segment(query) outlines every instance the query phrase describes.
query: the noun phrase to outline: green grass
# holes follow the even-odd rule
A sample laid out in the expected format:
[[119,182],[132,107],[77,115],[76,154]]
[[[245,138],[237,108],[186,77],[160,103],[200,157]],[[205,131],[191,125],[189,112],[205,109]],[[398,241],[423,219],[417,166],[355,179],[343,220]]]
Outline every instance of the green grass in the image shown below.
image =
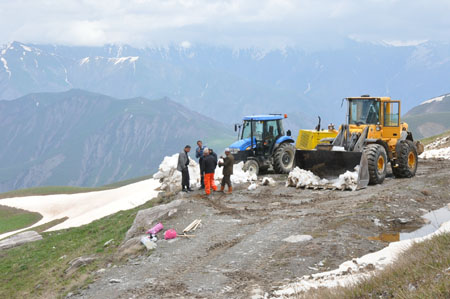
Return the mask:
[[415,244],[409,249],[391,266],[382,271],[377,275],[355,286],[347,288],[324,289],[312,290],[304,294],[297,294],[297,298],[450,298],[450,234],[446,233],[434,237],[430,240],[420,243]]
[[[113,257],[139,210],[151,207],[155,204],[162,203],[164,199],[156,199],[131,210],[123,211],[103,218],[81,227],[53,232],[43,233],[43,240],[31,243],[15,248],[0,252],[0,298],[18,298],[41,297],[50,298],[61,297],[70,291],[91,281],[94,270],[104,267],[111,262],[116,263]],[[94,263],[84,266],[70,276],[63,271],[69,267],[68,262],[78,257],[95,255],[97,259]],[[113,238],[113,244],[104,248],[104,243]]]
[[100,191],[112,189],[120,187],[144,180],[152,177],[152,175],[143,176],[118,182],[111,184],[98,187],[86,187],[64,186],[47,186],[31,188],[24,189],[11,191],[0,194],[0,199],[6,198],[17,197],[30,196],[41,195],[64,194],[71,194],[89,192],[96,191]]
[[0,234],[8,232],[27,227],[37,222],[42,219],[42,215],[35,212],[31,212],[23,210],[0,205]]
[[437,135],[422,139],[421,138],[421,142],[425,145],[429,144],[433,142],[438,138],[445,137],[450,135],[450,130],[448,131],[447,131]]

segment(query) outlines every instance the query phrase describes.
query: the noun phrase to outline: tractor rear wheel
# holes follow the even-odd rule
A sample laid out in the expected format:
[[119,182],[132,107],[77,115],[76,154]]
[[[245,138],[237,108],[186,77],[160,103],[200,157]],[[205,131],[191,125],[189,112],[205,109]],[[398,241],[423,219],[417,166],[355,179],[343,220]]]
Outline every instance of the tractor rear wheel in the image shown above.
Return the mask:
[[242,169],[246,172],[249,172],[252,176],[253,174],[258,175],[259,173],[259,165],[257,161],[253,160],[247,160],[244,164]]
[[364,149],[365,153],[367,157],[369,174],[369,185],[381,184],[384,180],[387,172],[386,166],[387,162],[387,157],[386,152],[384,147],[378,144],[368,144]]
[[278,146],[273,155],[273,167],[276,173],[284,174],[288,174],[292,169],[294,165],[295,149],[295,148],[292,144],[288,143],[282,143],[282,144]]
[[415,145],[412,141],[408,140],[402,140],[400,146],[399,152],[397,154],[397,161],[398,167],[392,167],[393,174],[397,178],[409,178],[415,176],[417,168],[418,159],[417,150]]

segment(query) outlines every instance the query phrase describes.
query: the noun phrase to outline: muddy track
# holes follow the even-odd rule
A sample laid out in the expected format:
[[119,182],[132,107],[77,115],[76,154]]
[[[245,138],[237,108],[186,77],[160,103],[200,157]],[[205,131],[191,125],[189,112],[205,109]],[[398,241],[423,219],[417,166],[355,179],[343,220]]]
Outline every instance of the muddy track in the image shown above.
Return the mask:
[[[86,290],[82,290],[74,297],[89,298],[242,298],[270,295],[277,287],[300,276],[336,268],[341,262],[381,249],[389,243],[367,239],[381,233],[410,231],[424,224],[421,216],[427,211],[437,209],[450,202],[450,161],[421,161],[416,177],[409,179],[398,179],[388,176],[383,184],[356,191],[341,191],[298,189],[285,187],[286,176],[271,175],[277,182],[277,186],[259,186],[255,191],[247,191],[246,185],[239,186],[231,196],[216,192],[210,199],[205,199],[200,191],[184,195],[179,194],[174,197],[187,200],[174,215],[161,220],[166,227],[181,230],[194,219],[202,219],[202,225],[191,239],[179,238],[172,241],[158,241],[156,250],[149,255],[142,255],[130,258],[125,264],[110,268],[101,275]],[[282,240],[294,235],[310,235],[313,239],[305,242],[291,243]],[[111,278],[121,279],[121,283],[109,284]]]

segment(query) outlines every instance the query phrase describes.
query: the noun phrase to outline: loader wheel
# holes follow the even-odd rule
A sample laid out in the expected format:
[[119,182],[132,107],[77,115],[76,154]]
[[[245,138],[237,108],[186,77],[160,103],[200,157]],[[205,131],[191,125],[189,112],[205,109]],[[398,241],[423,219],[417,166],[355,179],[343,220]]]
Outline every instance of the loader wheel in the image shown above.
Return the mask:
[[258,175],[259,173],[259,165],[257,161],[253,160],[247,160],[244,164],[243,169],[245,172],[249,172],[252,176],[253,174]]
[[384,180],[387,172],[386,166],[387,162],[387,156],[384,147],[378,144],[369,144],[364,150],[367,157],[368,162],[369,178],[369,185],[381,184]]
[[393,174],[397,178],[409,178],[415,176],[417,168],[418,156],[416,147],[412,141],[408,140],[402,140],[400,145],[400,149],[397,155],[397,161],[398,167],[392,167]]
[[276,173],[284,174],[288,174],[292,169],[294,164],[295,150],[294,146],[292,144],[288,143],[282,143],[276,150],[273,156],[273,167]]

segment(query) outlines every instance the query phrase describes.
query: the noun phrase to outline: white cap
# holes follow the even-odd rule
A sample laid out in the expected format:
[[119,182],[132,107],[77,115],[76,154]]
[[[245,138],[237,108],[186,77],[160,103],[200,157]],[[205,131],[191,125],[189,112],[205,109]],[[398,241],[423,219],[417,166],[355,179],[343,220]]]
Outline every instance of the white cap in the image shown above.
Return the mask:
[[225,148],[224,152],[230,152],[230,149],[229,148]]

